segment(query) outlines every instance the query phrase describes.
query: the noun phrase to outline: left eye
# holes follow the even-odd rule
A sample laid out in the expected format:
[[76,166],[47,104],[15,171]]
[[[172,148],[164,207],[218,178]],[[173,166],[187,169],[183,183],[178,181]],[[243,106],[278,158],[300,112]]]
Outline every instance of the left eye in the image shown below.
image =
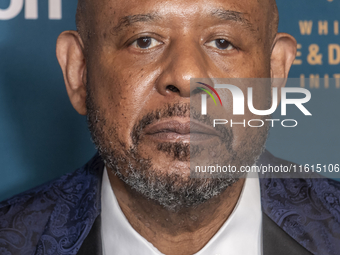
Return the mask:
[[216,39],[212,41],[211,41],[205,44],[208,46],[217,48],[221,50],[231,50],[235,48],[230,42],[224,39]]
[[149,37],[143,37],[136,39],[131,45],[137,48],[144,49],[148,49],[152,48],[161,44],[162,43],[156,40],[156,39]]

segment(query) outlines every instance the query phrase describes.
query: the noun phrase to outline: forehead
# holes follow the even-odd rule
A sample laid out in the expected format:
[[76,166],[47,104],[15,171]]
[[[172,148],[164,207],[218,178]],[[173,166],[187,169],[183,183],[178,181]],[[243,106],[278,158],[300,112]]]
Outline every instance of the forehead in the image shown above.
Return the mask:
[[[122,18],[131,17],[135,15],[142,15],[157,14],[158,20],[162,20],[161,18],[171,20],[171,22],[177,22],[182,25],[189,25],[198,19],[205,20],[203,19],[211,18],[213,13],[217,13],[219,11],[230,11],[239,13],[241,17],[248,21],[257,30],[267,22],[267,17],[266,13],[268,9],[268,2],[265,0],[185,0],[164,1],[160,0],[134,0],[130,1],[122,0],[105,0],[101,1],[91,1],[92,5],[90,8],[93,13],[94,23],[98,26],[114,26],[122,22]],[[214,18],[218,18],[216,14]]]

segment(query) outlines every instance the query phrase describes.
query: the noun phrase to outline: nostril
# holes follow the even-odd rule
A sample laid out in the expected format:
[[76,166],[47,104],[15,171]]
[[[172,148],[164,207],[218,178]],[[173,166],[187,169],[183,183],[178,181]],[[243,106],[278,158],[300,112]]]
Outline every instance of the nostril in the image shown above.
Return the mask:
[[169,85],[166,87],[166,91],[167,90],[177,93],[181,91],[176,87],[173,85]]

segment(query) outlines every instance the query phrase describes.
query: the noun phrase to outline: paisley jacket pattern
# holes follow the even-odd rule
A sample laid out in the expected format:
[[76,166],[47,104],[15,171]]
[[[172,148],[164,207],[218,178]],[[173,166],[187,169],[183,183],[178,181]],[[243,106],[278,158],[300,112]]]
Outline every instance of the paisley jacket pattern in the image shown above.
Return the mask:
[[89,232],[95,219],[100,213],[100,196],[102,172],[105,165],[97,154],[93,159],[84,166],[73,173],[62,176],[60,179],[15,196],[0,204],[0,255],[11,255],[18,254],[22,255],[63,254],[76,254],[86,236]]

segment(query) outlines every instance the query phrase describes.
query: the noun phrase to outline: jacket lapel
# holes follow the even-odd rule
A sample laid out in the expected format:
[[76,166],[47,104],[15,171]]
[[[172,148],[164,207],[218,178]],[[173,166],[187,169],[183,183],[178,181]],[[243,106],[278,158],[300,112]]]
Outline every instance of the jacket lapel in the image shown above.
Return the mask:
[[88,235],[85,239],[78,252],[77,255],[102,255],[102,250],[101,229],[101,216],[99,215],[94,222],[90,231]]
[[262,218],[263,234],[263,255],[274,255],[272,254],[279,255],[310,255],[312,254],[291,237],[281,228],[264,213],[263,214]]
[[[56,202],[54,208],[49,217],[48,222],[37,244],[36,248],[35,255],[42,254],[74,255],[78,253],[84,241],[88,237],[90,232],[97,232],[100,225],[100,217],[98,218],[101,212],[101,183],[104,165],[102,160],[98,154],[83,167],[70,174],[64,176],[52,183],[45,196],[55,198]],[[97,222],[94,229],[93,228],[95,221]],[[93,238],[93,234],[88,238]]]

